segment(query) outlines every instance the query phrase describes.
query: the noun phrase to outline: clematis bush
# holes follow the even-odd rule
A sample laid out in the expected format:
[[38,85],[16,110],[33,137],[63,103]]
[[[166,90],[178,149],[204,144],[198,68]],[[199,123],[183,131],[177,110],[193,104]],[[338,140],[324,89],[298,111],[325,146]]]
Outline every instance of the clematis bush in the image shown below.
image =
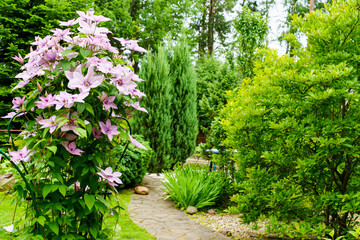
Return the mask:
[[[110,21],[107,17],[94,15],[93,10],[86,13],[78,11],[79,18],[59,23],[64,28],[52,30],[53,35],[42,38],[37,36],[29,53],[24,58],[20,55],[13,58],[17,61],[23,63],[22,72],[15,76],[21,80],[12,90],[21,89],[25,96],[14,97],[12,111],[4,117],[12,121],[15,117],[25,119],[24,131],[15,139],[11,139],[14,144],[14,148],[2,153],[20,173],[23,181],[16,183],[19,202],[28,201],[26,217],[20,223],[4,228],[23,239],[105,239],[110,236],[103,224],[103,220],[106,215],[117,215],[117,208],[110,209],[110,192],[116,192],[115,187],[122,183],[121,174],[116,164],[119,159],[111,158],[109,151],[122,141],[131,142],[137,147],[146,148],[130,135],[126,119],[126,111],[135,109],[146,111],[138,102],[145,94],[136,89],[137,83],[142,80],[134,73],[129,59],[124,58],[116,48],[112,47],[109,37],[111,32],[106,28],[100,26],[101,22]],[[137,41],[114,38],[114,41],[119,41],[124,49],[119,50],[123,52],[130,50],[142,52],[147,51],[137,45]]]

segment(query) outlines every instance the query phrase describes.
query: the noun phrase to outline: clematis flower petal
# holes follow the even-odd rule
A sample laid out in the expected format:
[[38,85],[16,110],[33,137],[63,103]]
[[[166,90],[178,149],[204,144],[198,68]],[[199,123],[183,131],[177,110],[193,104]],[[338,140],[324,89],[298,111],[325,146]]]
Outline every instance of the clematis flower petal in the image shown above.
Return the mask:
[[129,134],[129,137],[131,142],[135,147],[143,149],[148,150],[147,148],[140,143]]
[[14,226],[12,223],[10,226],[4,227],[3,228],[8,232],[13,232],[14,228]]

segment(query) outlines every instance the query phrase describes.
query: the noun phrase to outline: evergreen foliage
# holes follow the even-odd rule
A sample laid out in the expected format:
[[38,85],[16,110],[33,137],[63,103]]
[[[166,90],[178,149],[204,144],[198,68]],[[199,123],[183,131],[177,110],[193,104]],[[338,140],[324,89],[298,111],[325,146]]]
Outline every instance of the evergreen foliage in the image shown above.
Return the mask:
[[169,60],[170,64],[171,94],[171,114],[172,118],[171,131],[172,136],[171,153],[171,166],[178,162],[185,162],[186,160],[195,150],[198,124],[197,123],[196,100],[196,75],[192,63],[186,37],[182,34],[176,45],[172,47],[170,51],[172,54]]
[[218,115],[220,110],[226,105],[226,95],[225,91],[232,90],[240,84],[240,81],[234,69],[234,65],[227,61],[223,63],[214,57],[208,57],[206,58],[200,58],[197,62],[196,67],[197,83],[197,113],[199,121],[199,126],[203,132],[207,133],[211,124]]
[[138,112],[133,115],[134,125],[135,132],[136,132],[144,136],[144,139],[150,142],[150,146],[154,152],[151,158],[149,166],[149,172],[161,172],[161,170],[170,167],[169,161],[170,157],[172,136],[171,127],[171,114],[170,110],[171,102],[171,98],[170,94],[171,84],[169,77],[169,66],[167,56],[164,47],[160,46],[157,53],[153,54],[149,52],[142,62],[141,70],[139,76],[146,81],[139,84],[139,88],[148,96],[142,100],[143,106],[148,110],[149,114],[142,112]]
[[133,135],[134,138],[147,148],[147,150],[135,147],[133,144],[129,144],[124,154],[125,147],[127,144],[126,142],[122,142],[115,147],[112,151],[112,158],[119,159],[113,169],[117,169],[122,174],[120,178],[123,183],[117,187],[122,189],[125,188],[133,187],[141,183],[143,178],[147,171],[151,156],[153,152],[148,143],[144,141],[141,135]]

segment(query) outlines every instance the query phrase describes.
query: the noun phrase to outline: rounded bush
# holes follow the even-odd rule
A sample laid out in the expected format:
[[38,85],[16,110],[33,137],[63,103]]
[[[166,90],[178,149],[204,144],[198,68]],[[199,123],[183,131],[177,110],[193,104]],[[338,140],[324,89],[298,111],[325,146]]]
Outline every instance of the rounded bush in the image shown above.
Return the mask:
[[130,143],[124,155],[121,159],[121,157],[125,149],[126,143],[122,142],[118,145],[112,150],[112,158],[117,158],[119,159],[117,167],[117,170],[123,174],[120,178],[123,183],[117,187],[119,188],[127,188],[135,186],[139,184],[142,180],[145,175],[153,152],[148,143],[144,141],[142,135],[132,135],[143,145],[149,150],[140,149],[131,144]]

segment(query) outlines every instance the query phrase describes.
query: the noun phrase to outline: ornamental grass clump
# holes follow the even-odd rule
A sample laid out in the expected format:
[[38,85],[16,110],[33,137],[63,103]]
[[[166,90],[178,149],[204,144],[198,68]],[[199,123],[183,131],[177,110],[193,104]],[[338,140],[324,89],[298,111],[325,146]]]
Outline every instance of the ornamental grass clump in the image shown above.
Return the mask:
[[[93,10],[86,13],[78,11],[79,18],[59,23],[67,29],[54,29],[52,35],[44,38],[36,37],[36,41],[31,44],[36,48],[23,58],[19,55],[13,59],[24,64],[16,78],[22,79],[12,90],[21,89],[23,96],[14,98],[12,107],[14,111],[3,117],[12,120],[16,117],[25,119],[24,131],[16,138],[10,140],[14,144],[7,154],[1,151],[21,176],[22,180],[14,183],[18,194],[17,202],[29,201],[26,211],[26,217],[16,224],[3,228],[22,239],[107,239],[109,234],[102,226],[104,216],[111,215],[117,216],[120,207],[110,209],[109,191],[116,192],[116,187],[122,183],[120,170],[117,165],[118,158],[112,159],[109,153],[114,146],[122,141],[131,141],[136,147],[146,148],[129,134],[127,125],[125,109],[147,111],[139,106],[139,99],[145,95],[137,89],[137,82],[142,81],[133,71],[128,59],[123,58],[118,49],[112,47],[109,37],[110,31],[100,26],[101,22],[110,21],[107,17],[94,15]],[[147,51],[137,45],[137,41],[113,37],[125,48],[141,52]]]
[[193,206],[199,209],[208,206],[215,205],[218,200],[224,184],[222,181],[218,181],[216,180],[214,172],[210,172],[205,168],[200,168],[189,165],[185,165],[176,167],[174,171],[168,171],[164,172],[165,180],[162,182],[165,187],[164,191],[168,193],[168,198],[172,198],[176,205],[182,207],[180,208],[185,209],[189,206]]

